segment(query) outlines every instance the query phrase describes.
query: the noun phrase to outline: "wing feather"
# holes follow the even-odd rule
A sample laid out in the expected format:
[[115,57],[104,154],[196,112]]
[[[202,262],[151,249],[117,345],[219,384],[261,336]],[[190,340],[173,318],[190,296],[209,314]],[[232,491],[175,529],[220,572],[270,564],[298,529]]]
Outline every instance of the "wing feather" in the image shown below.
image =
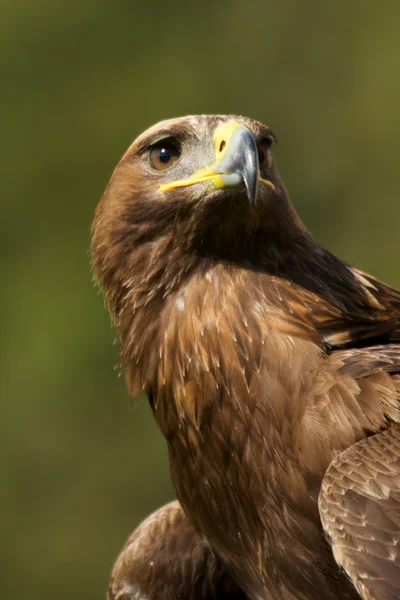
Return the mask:
[[400,429],[394,428],[379,433],[355,444],[335,458],[328,469],[322,483],[319,499],[319,507],[322,523],[330,541],[335,559],[348,575],[364,600],[400,600]]

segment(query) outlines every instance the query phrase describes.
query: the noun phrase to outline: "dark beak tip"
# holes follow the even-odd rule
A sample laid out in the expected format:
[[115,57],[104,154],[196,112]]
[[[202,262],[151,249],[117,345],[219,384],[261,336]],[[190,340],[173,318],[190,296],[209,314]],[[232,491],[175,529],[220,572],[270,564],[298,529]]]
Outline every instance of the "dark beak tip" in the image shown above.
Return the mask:
[[256,204],[256,200],[258,187],[258,183],[256,179],[255,183],[254,180],[250,180],[242,174],[246,190],[247,197],[250,205],[253,206]]
[[241,134],[240,153],[241,173],[245,183],[248,200],[251,206],[256,205],[256,200],[258,188],[259,166],[258,150],[256,142],[252,133],[245,129]]
[[243,128],[239,128],[233,132],[231,139],[228,144],[226,155],[222,160],[219,167],[224,169],[226,173],[238,173],[244,182],[248,200],[251,206],[255,206],[258,187],[259,167],[258,148],[253,134],[247,129]]

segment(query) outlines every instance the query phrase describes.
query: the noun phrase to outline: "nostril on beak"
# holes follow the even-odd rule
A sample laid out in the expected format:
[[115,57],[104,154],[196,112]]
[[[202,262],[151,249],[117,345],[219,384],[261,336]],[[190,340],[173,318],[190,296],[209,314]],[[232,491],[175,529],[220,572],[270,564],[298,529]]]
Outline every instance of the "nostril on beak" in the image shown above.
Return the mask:
[[219,152],[221,153],[223,150],[225,148],[226,144],[225,140],[222,140],[219,147]]

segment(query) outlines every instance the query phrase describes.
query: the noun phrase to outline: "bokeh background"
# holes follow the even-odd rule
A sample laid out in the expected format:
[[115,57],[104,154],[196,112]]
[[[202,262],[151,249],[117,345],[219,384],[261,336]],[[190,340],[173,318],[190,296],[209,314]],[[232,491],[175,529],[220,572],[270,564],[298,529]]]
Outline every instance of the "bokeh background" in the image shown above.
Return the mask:
[[146,514],[173,497],[165,446],[144,399],[131,406],[122,379],[113,368],[118,351],[104,304],[92,281],[88,255],[90,226],[95,207],[118,159],[138,133],[160,119],[192,113],[240,113],[260,119],[276,130],[281,143],[276,153],[280,169],[300,215],[322,243],[352,263],[400,288],[399,245],[400,68],[400,5],[397,0],[359,2],[207,0],[191,4],[186,1],[137,1],[5,0],[0,11],[2,185],[0,231],[1,257],[1,377],[0,598],[103,599],[112,563],[128,533]]

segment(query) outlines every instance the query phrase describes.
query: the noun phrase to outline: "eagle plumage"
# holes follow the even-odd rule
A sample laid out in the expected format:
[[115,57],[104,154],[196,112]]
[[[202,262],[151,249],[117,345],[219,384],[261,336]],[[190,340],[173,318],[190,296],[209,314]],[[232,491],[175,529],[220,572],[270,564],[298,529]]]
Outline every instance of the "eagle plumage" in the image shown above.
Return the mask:
[[251,599],[400,599],[400,427],[400,293],[339,259],[318,245],[294,211],[271,154],[275,135],[264,124],[239,116],[196,116],[162,122],[141,135],[128,150],[117,167],[99,205],[93,227],[92,251],[95,273],[105,293],[121,342],[121,363],[125,368],[129,392],[133,396],[146,392],[157,422],[168,443],[172,477],[180,504],[197,533],[204,538],[235,581]]
[[178,501],[173,501],[159,509],[142,522],[127,540],[116,561],[112,573],[107,596],[108,600],[196,600],[246,600],[245,594],[230,576],[222,563],[215,555],[206,539],[196,531],[183,511]]

